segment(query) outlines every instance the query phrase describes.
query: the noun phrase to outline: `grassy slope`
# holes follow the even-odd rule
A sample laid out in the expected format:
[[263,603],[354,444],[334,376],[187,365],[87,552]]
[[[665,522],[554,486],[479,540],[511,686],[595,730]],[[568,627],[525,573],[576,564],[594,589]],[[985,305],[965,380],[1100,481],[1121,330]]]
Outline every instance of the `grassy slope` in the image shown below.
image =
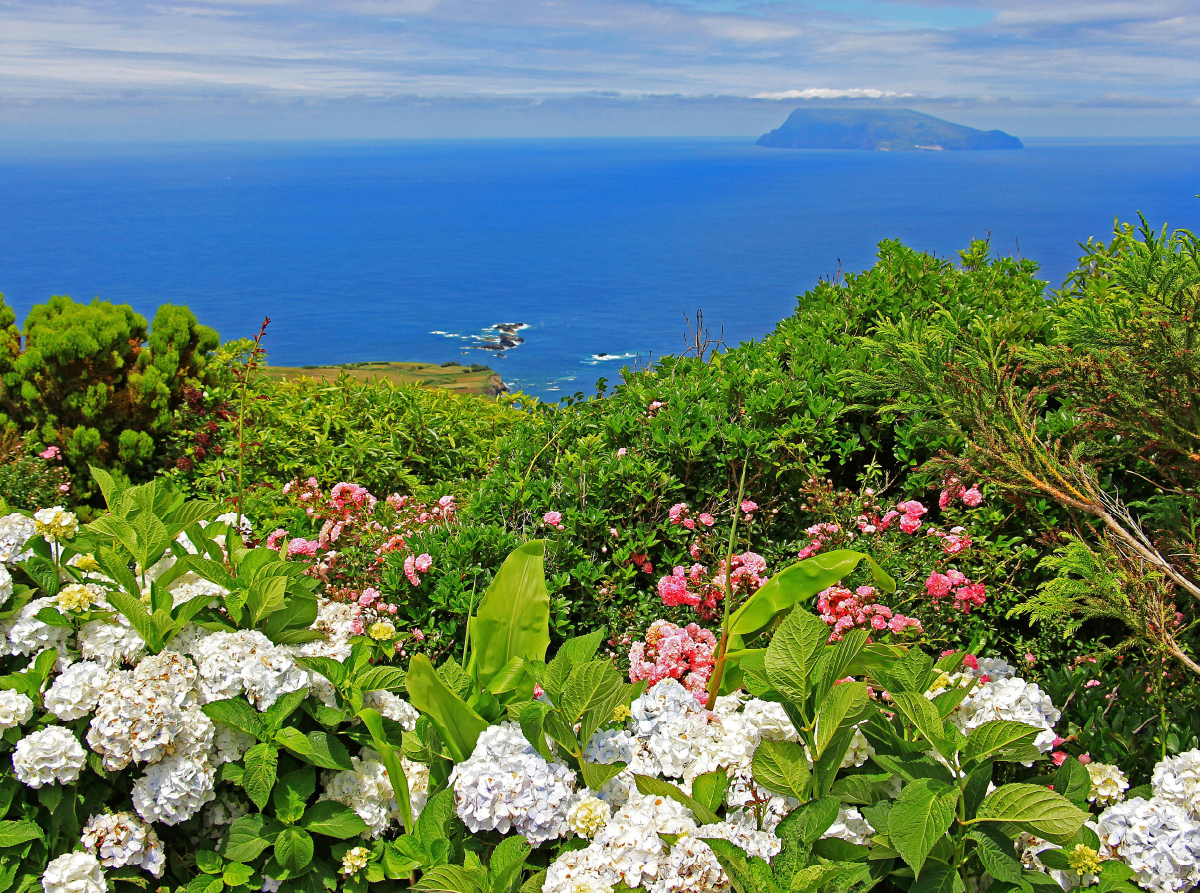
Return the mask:
[[428,363],[396,362],[367,362],[332,366],[300,367],[266,366],[263,372],[270,380],[283,380],[304,377],[322,381],[335,381],[342,372],[359,381],[384,380],[394,383],[423,384],[461,394],[495,395],[500,381],[498,374],[490,370],[474,372],[463,366],[444,366]]

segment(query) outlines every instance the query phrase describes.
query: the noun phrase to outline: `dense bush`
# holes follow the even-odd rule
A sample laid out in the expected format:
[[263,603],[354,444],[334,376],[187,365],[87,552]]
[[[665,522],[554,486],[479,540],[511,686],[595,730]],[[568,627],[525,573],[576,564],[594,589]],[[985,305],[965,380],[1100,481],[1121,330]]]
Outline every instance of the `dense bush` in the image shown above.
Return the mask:
[[88,462],[119,468],[125,474],[144,477],[154,471],[154,460],[173,427],[173,417],[185,388],[203,385],[209,354],[218,344],[217,333],[198,322],[187,308],[163,304],[156,313],[152,327],[130,307],[95,300],[90,304],[77,304],[67,296],[57,296],[31,310],[23,331],[23,344],[13,335],[11,311],[0,300],[0,320],[7,335],[0,364],[0,376],[4,380],[8,426],[30,433],[40,448],[58,446],[71,468],[85,480]]

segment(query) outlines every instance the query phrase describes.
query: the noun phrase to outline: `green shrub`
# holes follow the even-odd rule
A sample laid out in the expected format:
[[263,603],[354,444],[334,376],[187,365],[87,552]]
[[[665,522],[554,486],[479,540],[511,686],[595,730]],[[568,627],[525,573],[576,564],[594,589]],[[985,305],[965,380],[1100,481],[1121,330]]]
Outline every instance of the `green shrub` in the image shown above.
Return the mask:
[[96,301],[81,305],[62,295],[32,309],[24,327],[24,345],[5,378],[11,394],[20,395],[16,407],[16,422],[41,444],[60,446],[70,467],[78,474],[90,463],[112,466],[139,477],[151,472],[157,445],[172,431],[174,409],[179,405],[183,388],[204,382],[208,353],[218,345],[216,332],[200,324],[189,309],[166,304],[159,308],[152,327],[128,306]]

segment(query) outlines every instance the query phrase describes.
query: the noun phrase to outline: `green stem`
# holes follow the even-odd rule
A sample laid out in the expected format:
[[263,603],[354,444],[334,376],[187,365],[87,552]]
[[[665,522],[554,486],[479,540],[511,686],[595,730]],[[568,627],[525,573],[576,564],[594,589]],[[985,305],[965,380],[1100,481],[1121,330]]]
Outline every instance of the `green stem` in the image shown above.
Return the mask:
[[240,403],[238,418],[238,456],[237,479],[237,513],[236,526],[240,532],[243,513],[244,488],[243,481],[244,457],[244,430],[249,383],[251,374],[256,367],[261,350],[261,342],[271,318],[266,317],[255,340],[250,356],[243,371]]
[[733,514],[725,561],[725,593],[722,632],[710,682],[706,710],[714,710],[719,692],[726,662],[726,654],[730,637],[729,623],[731,614],[732,590],[731,582],[732,570],[731,564],[736,538],[738,515],[743,497],[747,465],[744,460],[740,479],[738,495],[733,507]]

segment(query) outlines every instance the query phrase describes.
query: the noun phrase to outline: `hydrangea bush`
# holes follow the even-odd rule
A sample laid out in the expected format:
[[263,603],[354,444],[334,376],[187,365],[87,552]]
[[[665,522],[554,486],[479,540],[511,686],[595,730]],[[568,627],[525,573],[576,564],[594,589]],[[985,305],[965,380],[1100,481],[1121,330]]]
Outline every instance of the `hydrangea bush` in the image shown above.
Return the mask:
[[[161,482],[125,489],[102,472],[95,474],[109,510],[85,526],[62,506],[0,519],[0,611],[5,667],[1,678],[0,881],[16,893],[98,893],[125,888],[288,893],[413,889],[427,893],[648,893],[900,890],[909,891],[1073,889],[1183,891],[1200,881],[1200,749],[1160,761],[1148,785],[1135,789],[1117,766],[1069,757],[1058,734],[1061,707],[1009,663],[956,650],[935,659],[873,609],[896,585],[872,558],[850,550],[825,550],[773,575],[749,552],[684,578],[702,622],[706,600],[720,604],[720,630],[657,620],[619,661],[599,654],[608,634],[601,627],[552,648],[544,541],[532,539],[511,552],[470,614],[461,661],[409,653],[384,599],[363,582],[329,577],[328,553],[340,521],[369,529],[408,563],[419,587],[428,556],[409,547],[406,524],[427,524],[434,507],[393,506],[393,523],[374,529],[375,497],[350,485],[310,498],[328,512],[311,552],[285,532],[254,548],[251,522],[210,503],[187,501]],[[861,564],[874,576],[871,594],[838,587]],[[842,623],[842,592],[857,599],[865,622]],[[363,589],[354,600],[337,595],[348,581]],[[438,503],[440,524],[454,511]]]

